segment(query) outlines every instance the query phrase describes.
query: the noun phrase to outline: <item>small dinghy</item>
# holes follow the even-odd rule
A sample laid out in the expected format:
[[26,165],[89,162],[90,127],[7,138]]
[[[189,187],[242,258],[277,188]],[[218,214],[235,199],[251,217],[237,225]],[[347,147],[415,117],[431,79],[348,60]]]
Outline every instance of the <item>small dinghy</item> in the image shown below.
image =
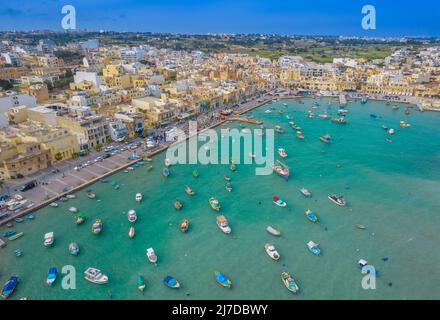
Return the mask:
[[54,233],[52,232],[48,232],[50,233],[46,233],[44,237],[44,243],[43,241],[44,246],[49,247],[47,246],[51,246],[54,242]]
[[367,229],[365,228],[367,227],[361,224],[357,224],[356,227],[358,229],[363,230]]
[[232,179],[230,176],[224,175],[224,180],[227,181],[231,181]]
[[174,205],[175,209],[179,210],[182,209],[183,205],[179,200],[176,200],[174,203]]
[[279,156],[283,158],[287,158],[288,155],[287,154],[286,150],[283,148],[279,148],[278,151]]
[[180,286],[179,282],[173,277],[171,276],[166,276],[163,280],[164,284],[168,287],[174,289],[178,289]]
[[5,284],[2,289],[1,295],[3,299],[7,299],[13,293],[17,286],[19,280],[17,276],[13,276],[9,278],[9,279]]
[[102,232],[103,226],[102,221],[100,219],[96,219],[92,226],[92,233],[95,234],[100,234]]
[[151,263],[156,263],[157,261],[157,257],[155,253],[153,248],[149,248],[146,250],[146,254],[148,259]]
[[71,213],[78,213],[78,209],[75,207],[70,207],[69,210]]
[[70,254],[75,256],[78,255],[79,251],[79,245],[78,247],[77,243],[73,242],[69,244],[69,250]]
[[221,231],[226,234],[230,234],[232,231],[230,227],[229,226],[228,221],[225,216],[221,215],[222,216],[218,216],[216,219],[217,224]]
[[180,231],[184,233],[188,231],[189,227],[189,220],[185,219],[181,221],[180,224],[179,229],[180,227]]
[[135,210],[129,210],[127,216],[128,221],[132,223],[136,222],[137,218],[137,215]]
[[146,288],[146,284],[142,276],[143,275],[138,275],[137,278],[137,285],[138,289],[142,292],[144,292],[145,288]]
[[14,255],[17,257],[21,257],[23,253],[22,252],[21,250],[17,249],[14,251]]
[[51,268],[50,268],[48,272],[47,281],[46,281],[49,286],[51,286],[55,281],[57,277],[57,268],[53,267]]
[[307,189],[303,187],[303,188],[300,189],[300,191],[305,197],[309,197],[312,196],[312,193]]
[[343,206],[342,207],[346,206],[346,202],[343,196],[338,196],[333,194],[328,196],[328,199],[339,206]]
[[231,280],[228,278],[223,274],[221,272],[215,271],[214,274],[215,278],[217,283],[223,287],[230,288],[231,288],[232,284]]
[[130,239],[134,238],[135,234],[135,230],[134,227],[130,227],[128,234],[129,238],[132,238]]
[[54,202],[52,203],[50,203],[49,206],[56,208],[59,206],[58,203]]
[[164,177],[168,177],[170,174],[170,172],[168,168],[164,168],[163,171],[163,175]]
[[266,229],[267,232],[275,236],[281,236],[281,231],[278,230],[271,226],[268,226]]
[[269,257],[274,260],[277,261],[280,259],[280,256],[276,249],[274,245],[270,244],[265,244],[264,248]]
[[274,196],[273,199],[273,203],[278,206],[283,208],[287,206],[287,203],[280,199],[276,196]]
[[192,173],[193,177],[197,178],[197,176],[198,178],[200,174],[199,173],[197,170],[194,170]]
[[86,196],[90,199],[94,199],[96,198],[96,194],[90,191],[86,193]]
[[85,216],[84,216],[80,214],[78,216],[77,214],[74,218],[75,220],[75,224],[79,225],[85,222],[85,218],[86,220]]
[[76,197],[76,196],[72,194],[73,195],[66,195],[66,198],[71,199],[75,199]]
[[137,193],[135,196],[135,201],[137,202],[141,202],[143,198],[141,193]]
[[221,206],[220,205],[218,199],[217,199],[213,197],[212,196],[209,200],[209,203],[212,209],[216,211],[220,211]]
[[232,189],[232,184],[228,182],[227,184],[226,182],[225,188],[227,192],[232,192],[233,188]]

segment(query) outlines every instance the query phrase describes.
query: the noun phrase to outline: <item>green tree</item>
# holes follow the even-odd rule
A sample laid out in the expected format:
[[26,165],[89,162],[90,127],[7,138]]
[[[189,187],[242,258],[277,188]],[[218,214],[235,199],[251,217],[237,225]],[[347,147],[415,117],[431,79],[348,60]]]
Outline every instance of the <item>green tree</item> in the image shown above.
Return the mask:
[[124,140],[127,144],[129,141],[129,139],[128,135],[124,137]]
[[63,159],[63,155],[59,152],[57,153],[56,153],[54,157],[56,161],[61,161]]
[[112,142],[112,139],[109,137],[106,138],[106,143],[109,144],[113,143]]
[[102,145],[101,144],[97,144],[95,148],[95,149],[97,152],[101,152],[102,148]]

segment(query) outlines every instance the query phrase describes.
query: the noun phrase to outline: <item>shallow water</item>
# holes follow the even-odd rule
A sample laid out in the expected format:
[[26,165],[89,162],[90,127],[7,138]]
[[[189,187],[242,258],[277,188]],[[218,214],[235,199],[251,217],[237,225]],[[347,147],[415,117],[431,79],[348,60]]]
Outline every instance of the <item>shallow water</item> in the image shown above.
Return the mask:
[[[403,104],[396,112],[382,102],[369,101],[366,106],[354,101],[349,103],[348,125],[339,125],[319,118],[309,119],[305,116],[315,100],[303,98],[304,106],[295,100],[270,104],[277,109],[285,109],[285,114],[263,112],[270,106],[264,106],[247,113],[263,121],[266,129],[280,123],[286,131],[285,135],[275,135],[275,148],[284,147],[289,155],[285,161],[294,173],[288,183],[276,175],[255,176],[255,165],[238,165],[237,172],[231,173],[227,165],[180,165],[171,167],[171,177],[162,177],[164,153],[154,158],[152,171],[147,170],[149,163],[129,173],[119,173],[107,179],[122,185],[117,191],[108,183],[97,183],[91,187],[97,195],[97,200],[89,200],[83,191],[77,193],[77,198],[54,208],[48,207],[35,212],[35,220],[16,224],[13,229],[26,234],[0,250],[0,280],[2,284],[13,274],[19,275],[21,282],[12,298],[45,299],[109,299],[109,293],[116,299],[439,299],[440,255],[437,244],[440,227],[440,113],[419,113],[415,108],[410,115],[405,115]],[[48,267],[56,266],[60,271],[63,265],[73,265],[77,271],[76,290],[61,289],[61,276],[51,288],[45,284]],[[359,258],[366,258],[380,273],[374,290],[364,290],[361,285],[362,275],[357,265]],[[210,209],[208,202],[210,195],[218,197],[222,206],[221,213],[228,217],[233,233],[229,236],[221,233],[215,222],[216,213]],[[89,283],[82,278],[83,271],[90,266],[98,267],[111,278],[109,284],[100,286]],[[299,281],[301,294],[293,295],[285,289],[280,279],[281,271],[288,271]],[[216,269],[224,273],[233,281],[233,288],[229,290],[216,285],[213,274]],[[130,240],[127,234],[130,226],[126,214],[129,209],[137,210],[136,237]],[[85,224],[77,227],[67,209],[75,205],[88,218]],[[275,263],[265,253],[263,245],[268,242],[275,244],[282,259]],[[341,209],[327,200],[329,193],[343,194],[349,204]],[[164,287],[161,279],[171,274],[181,282],[181,290],[174,290]],[[297,139],[285,115],[292,115],[306,137],[304,141]],[[333,104],[328,111],[332,116],[338,109],[337,100],[317,99],[321,105],[315,114],[327,110],[329,100]],[[98,236],[91,234],[91,224],[97,217],[104,221],[104,231]],[[316,258],[307,250],[306,243],[311,240],[321,245],[322,255]],[[47,248],[42,245],[44,233],[55,231],[56,240],[53,247]],[[145,249],[153,246],[158,256],[157,267],[146,260]],[[316,225],[305,220],[304,210],[311,208],[321,219]],[[382,124],[398,129],[392,143],[386,142],[387,133],[381,128]],[[145,277],[147,287],[143,295],[137,289],[136,278],[139,273]],[[79,244],[81,251],[77,257],[70,256],[67,245],[74,241]],[[288,207],[283,209],[274,206],[270,200],[275,194],[288,203]],[[190,219],[190,231],[183,235],[177,226],[183,218]],[[232,175],[233,193],[225,192],[223,174]],[[269,225],[282,229],[282,236],[276,239],[264,230]],[[333,145],[324,145],[318,138],[327,133],[333,137]],[[307,200],[298,191],[304,186],[314,194]],[[198,194],[193,197],[187,196],[183,190],[189,184]],[[173,203],[176,198],[185,204],[181,211],[174,210]],[[144,194],[144,201],[139,204],[133,199],[138,191]],[[411,128],[398,128],[401,120],[411,123]],[[13,254],[15,249],[21,249],[24,255],[17,259]],[[357,230],[355,224],[364,224],[367,230]],[[201,175],[195,179],[191,173],[196,168]],[[374,120],[369,114],[375,114],[380,117]],[[10,230],[2,227],[0,233]],[[225,126],[239,127],[236,123]]]

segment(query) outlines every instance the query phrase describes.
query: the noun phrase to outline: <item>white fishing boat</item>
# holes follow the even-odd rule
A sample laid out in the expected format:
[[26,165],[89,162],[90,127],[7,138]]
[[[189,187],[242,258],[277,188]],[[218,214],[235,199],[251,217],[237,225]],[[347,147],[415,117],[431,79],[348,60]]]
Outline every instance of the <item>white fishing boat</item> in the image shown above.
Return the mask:
[[70,206],[69,211],[73,213],[77,213],[78,211],[79,210],[75,207],[71,207]]
[[135,234],[135,230],[134,227],[130,227],[128,234],[129,238],[132,238],[130,239],[134,238]]
[[276,249],[274,245],[270,244],[265,244],[265,246],[264,247],[266,252],[269,256],[271,258],[276,261],[280,259],[280,256]]
[[228,224],[228,222],[224,215],[220,216],[218,216],[216,220],[217,222],[217,224],[221,231],[225,233],[226,234],[230,234],[232,230],[231,229]]
[[275,236],[281,236],[281,232],[273,227],[272,226],[268,226],[266,229],[267,232]]
[[303,187],[303,188],[300,189],[300,192],[306,197],[310,197],[312,194],[309,190]]
[[77,197],[74,195],[66,195],[66,198],[70,199],[74,199]]
[[50,203],[49,206],[56,208],[59,206],[58,203],[54,202],[52,203]]
[[394,135],[395,131],[392,127],[391,130],[390,128],[388,132],[390,135]]
[[148,259],[151,263],[156,263],[157,261],[157,257],[155,253],[153,248],[149,248],[146,250],[146,254]]
[[275,161],[277,162],[273,165],[272,166],[272,170],[278,174],[286,179],[288,179],[290,175],[290,168],[286,165],[280,162],[281,161]]
[[287,203],[276,196],[274,196],[273,199],[273,203],[279,207],[283,208],[287,206]]
[[48,232],[50,233],[46,233],[44,237],[44,246],[51,246],[54,242],[54,233],[52,232]]
[[85,278],[86,280],[96,284],[104,284],[108,283],[108,277],[104,274],[98,269],[91,267],[90,267],[84,272]]
[[143,198],[143,197],[141,193],[137,193],[135,197],[135,201],[137,202],[141,202]]
[[328,198],[329,200],[338,205],[343,207],[344,206],[346,205],[346,202],[343,196],[337,196],[333,194],[334,195],[329,195]]
[[129,210],[128,213],[128,221],[134,223],[137,219],[137,215],[135,211],[136,210]]
[[279,153],[280,157],[284,158],[288,158],[286,157],[288,156],[286,150],[283,148],[279,148],[278,151],[278,155]]

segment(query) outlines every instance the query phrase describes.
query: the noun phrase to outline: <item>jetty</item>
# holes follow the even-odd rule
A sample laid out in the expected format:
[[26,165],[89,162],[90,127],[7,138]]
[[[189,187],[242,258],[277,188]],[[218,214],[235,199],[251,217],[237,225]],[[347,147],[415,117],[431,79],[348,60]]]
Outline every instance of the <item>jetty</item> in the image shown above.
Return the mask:
[[247,117],[243,116],[235,116],[227,118],[227,121],[237,121],[242,122],[259,125],[263,124],[263,122],[262,121]]

